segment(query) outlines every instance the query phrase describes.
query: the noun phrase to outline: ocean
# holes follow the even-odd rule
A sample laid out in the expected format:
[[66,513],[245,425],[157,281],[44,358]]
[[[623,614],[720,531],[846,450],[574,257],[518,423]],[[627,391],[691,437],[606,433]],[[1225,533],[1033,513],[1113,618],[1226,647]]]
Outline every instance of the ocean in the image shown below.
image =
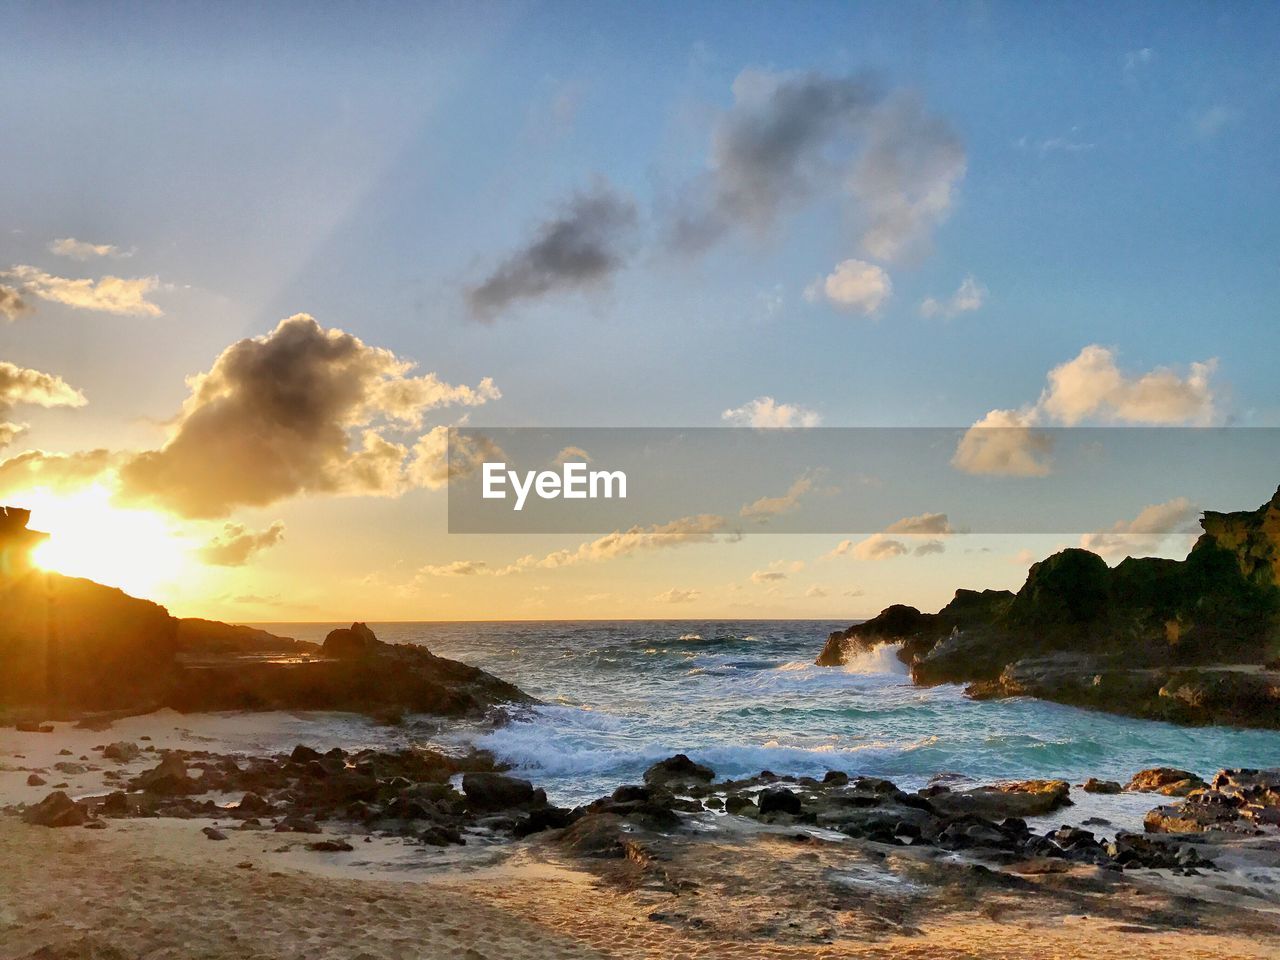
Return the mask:
[[[676,621],[470,622],[370,623],[380,640],[427,645],[435,654],[472,663],[511,681],[545,702],[500,729],[465,728],[444,733],[439,745],[451,748],[473,745],[489,750],[547,791],[555,803],[572,804],[610,793],[618,784],[638,781],[647,765],[680,751],[714,768],[719,776],[738,777],[761,772],[820,776],[830,769],[889,778],[903,788],[916,789],[942,773],[984,782],[1007,778],[1062,777],[1076,784],[1091,776],[1124,781],[1140,768],[1173,765],[1208,776],[1223,766],[1280,767],[1280,732],[1184,727],[1102,714],[1035,700],[970,701],[957,685],[915,688],[891,648],[880,648],[839,669],[812,665],[828,633],[849,623],[818,621]],[[260,625],[286,636],[318,641],[337,624],[279,623]]]

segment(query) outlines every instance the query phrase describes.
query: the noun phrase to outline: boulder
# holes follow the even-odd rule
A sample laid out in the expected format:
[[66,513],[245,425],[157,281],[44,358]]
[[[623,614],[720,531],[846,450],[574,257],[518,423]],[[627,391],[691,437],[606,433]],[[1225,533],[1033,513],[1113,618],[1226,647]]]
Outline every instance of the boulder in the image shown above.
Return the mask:
[[355,622],[348,628],[340,628],[330,631],[324,640],[321,651],[323,656],[340,659],[353,659],[374,655],[382,645],[373,632],[365,623]]
[[114,760],[121,763],[128,763],[140,757],[142,752],[136,743],[128,741],[119,741],[106,745],[102,750],[104,758]]
[[51,827],[82,826],[89,819],[85,810],[73,801],[63,791],[54,791],[37,804],[26,809],[23,814],[24,821],[30,824]]
[[1101,780],[1091,777],[1082,784],[1082,788],[1085,792],[1097,794],[1117,794],[1121,793],[1123,789],[1119,782],[1107,780]]
[[27,778],[26,783],[28,786],[37,787],[46,785],[47,781],[37,774],[32,772]]
[[489,811],[546,806],[546,796],[543,791],[535,789],[530,781],[497,773],[466,773],[461,782],[468,806],[473,809]]
[[1208,785],[1195,774],[1188,771],[1167,767],[1157,767],[1143,770],[1134,774],[1124,789],[1135,792],[1153,792],[1168,796],[1186,796],[1194,790],[1203,789]]
[[664,787],[670,790],[686,790],[693,786],[706,786],[715,778],[715,772],[711,768],[694,762],[686,754],[678,754],[654,764],[646,770],[643,776],[644,782],[651,787]]
[[949,816],[970,815],[991,819],[1020,818],[1040,816],[1071,804],[1069,784],[1063,780],[1029,780],[956,791],[943,787],[927,788],[919,792],[939,812]]
[[130,789],[141,790],[153,795],[175,797],[203,792],[203,786],[189,777],[186,766],[181,757],[174,753],[167,753],[156,767],[141,774],[130,781]]
[[786,813],[794,816],[801,813],[803,805],[801,797],[797,794],[785,788],[771,788],[763,791],[759,794],[758,800],[759,814],[763,816],[774,813]]

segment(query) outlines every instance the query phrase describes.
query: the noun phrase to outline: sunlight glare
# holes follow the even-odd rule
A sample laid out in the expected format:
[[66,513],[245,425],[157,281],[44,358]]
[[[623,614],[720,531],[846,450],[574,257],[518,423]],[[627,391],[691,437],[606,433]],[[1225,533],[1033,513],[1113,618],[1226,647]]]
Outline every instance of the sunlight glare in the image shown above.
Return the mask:
[[111,504],[111,492],[104,487],[97,485],[65,495],[42,491],[25,498],[24,505],[32,509],[31,528],[51,534],[49,538],[37,547],[33,559],[40,568],[75,577],[85,577],[146,599],[154,599],[166,585],[179,583],[193,568],[190,552],[194,546],[164,514],[142,510],[123,509]]

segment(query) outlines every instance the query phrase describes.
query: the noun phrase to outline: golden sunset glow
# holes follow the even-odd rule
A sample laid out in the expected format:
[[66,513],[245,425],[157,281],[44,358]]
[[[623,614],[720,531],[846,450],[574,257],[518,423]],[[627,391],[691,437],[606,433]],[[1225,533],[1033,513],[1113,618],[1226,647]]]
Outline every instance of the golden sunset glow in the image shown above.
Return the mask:
[[155,597],[166,585],[190,578],[197,566],[191,558],[192,540],[183,536],[170,519],[159,513],[113,507],[109,490],[99,484],[70,494],[35,493],[25,499],[32,510],[31,528],[51,534],[35,551],[34,561],[43,569],[76,577],[85,577],[141,597]]

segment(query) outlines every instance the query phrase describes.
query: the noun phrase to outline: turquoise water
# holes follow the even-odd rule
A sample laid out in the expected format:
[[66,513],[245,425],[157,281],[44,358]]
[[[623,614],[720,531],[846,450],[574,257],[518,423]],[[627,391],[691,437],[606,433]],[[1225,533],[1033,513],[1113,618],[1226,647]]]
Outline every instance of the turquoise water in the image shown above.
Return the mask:
[[[623,621],[603,622],[370,624],[382,640],[425,644],[437,654],[473,663],[512,681],[547,703],[499,730],[449,733],[451,744],[471,743],[492,750],[565,803],[594,798],[638,777],[651,762],[682,751],[726,776],[744,776],[768,769],[781,773],[820,775],[829,769],[887,777],[911,789],[940,773],[959,773],[983,782],[1007,777],[1128,778],[1135,770],[1155,765],[1179,766],[1207,776],[1222,766],[1280,766],[1280,732],[1190,728],[1099,714],[1033,700],[969,701],[958,687],[914,688],[890,649],[882,648],[843,668],[819,668],[812,664],[828,633],[848,623],[809,621]],[[287,624],[273,629],[303,639],[321,639],[333,624]]]

